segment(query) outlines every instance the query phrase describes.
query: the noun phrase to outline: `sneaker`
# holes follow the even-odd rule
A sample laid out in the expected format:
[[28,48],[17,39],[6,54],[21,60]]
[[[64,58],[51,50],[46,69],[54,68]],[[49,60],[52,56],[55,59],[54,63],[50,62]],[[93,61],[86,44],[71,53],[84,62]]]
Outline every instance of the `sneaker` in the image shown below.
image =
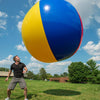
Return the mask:
[[10,98],[8,97],[6,98],[4,99],[6,100],[10,100]]
[[27,98],[23,100],[29,100]]

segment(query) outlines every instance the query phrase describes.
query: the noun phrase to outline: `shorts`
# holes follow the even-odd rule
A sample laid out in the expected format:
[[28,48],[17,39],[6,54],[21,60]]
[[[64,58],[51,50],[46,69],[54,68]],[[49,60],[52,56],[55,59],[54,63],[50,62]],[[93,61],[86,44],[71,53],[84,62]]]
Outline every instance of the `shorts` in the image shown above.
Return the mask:
[[13,78],[10,83],[8,87],[8,89],[14,90],[14,89],[17,84],[18,82],[19,84],[21,89],[24,89],[26,87],[26,83],[23,77],[19,78],[13,77]]

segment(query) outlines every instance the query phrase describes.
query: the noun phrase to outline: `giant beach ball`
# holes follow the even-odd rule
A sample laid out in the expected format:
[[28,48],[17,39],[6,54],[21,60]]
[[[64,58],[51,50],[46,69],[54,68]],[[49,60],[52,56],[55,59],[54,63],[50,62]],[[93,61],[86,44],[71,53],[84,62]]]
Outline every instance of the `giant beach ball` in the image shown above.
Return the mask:
[[40,0],[29,10],[25,17],[23,21],[22,28],[22,37],[25,45],[30,54],[38,60],[40,61],[49,63],[54,62],[60,61],[68,58],[74,55],[78,49],[81,43],[83,35],[83,28],[82,21],[78,12],[73,5],[68,2],[64,0]]

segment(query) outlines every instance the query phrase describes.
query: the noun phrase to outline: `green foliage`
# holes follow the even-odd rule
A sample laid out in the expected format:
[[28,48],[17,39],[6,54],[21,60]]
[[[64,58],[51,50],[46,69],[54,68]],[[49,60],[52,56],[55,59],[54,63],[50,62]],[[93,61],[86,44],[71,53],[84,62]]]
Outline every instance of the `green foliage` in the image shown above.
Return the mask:
[[100,74],[98,74],[96,78],[96,83],[99,84],[100,84]]
[[57,78],[61,76],[58,74],[54,74],[54,76],[52,77]]
[[88,82],[93,83],[100,83],[99,78],[99,72],[98,67],[100,66],[96,66],[96,62],[95,61],[91,59],[92,60],[87,61],[87,64],[89,68],[90,74],[86,77],[88,77]]
[[42,69],[41,67],[40,72],[41,73],[35,74],[33,72],[29,71],[27,73],[27,77],[28,79],[41,80],[49,79],[53,77],[50,73],[46,73],[46,72],[43,67]]
[[47,75],[45,69],[43,68],[41,68],[39,72],[40,78],[40,79],[44,80],[47,79]]
[[47,78],[48,80],[53,77],[50,73],[45,74],[47,75]]
[[65,72],[59,76],[63,77],[67,77],[69,75],[67,74],[69,73]]
[[100,71],[98,69],[99,66],[96,66],[96,62],[93,60],[89,60],[89,62],[88,60],[86,64],[88,65],[85,65],[81,62],[76,62],[72,63],[68,66],[69,76],[70,81],[74,83],[86,83],[87,82],[95,84],[96,82],[96,84],[100,84]]
[[96,66],[96,62],[94,60],[90,60],[86,62],[88,63],[87,64],[89,68],[90,72],[92,76],[97,76],[98,72],[98,67],[100,66]]
[[27,73],[27,78],[32,79],[34,79],[34,75],[33,72],[29,71]]
[[98,67],[97,65],[96,67],[96,62],[95,61],[91,59],[92,60],[87,61],[87,63],[91,71],[93,71],[97,69]]
[[68,75],[68,73],[66,72],[63,73],[59,75],[60,74],[54,74],[53,77],[56,78],[63,77],[67,77]]
[[40,75],[38,74],[34,74],[34,80],[41,80]]
[[0,67],[0,71],[7,71],[8,73],[9,69],[8,68]]
[[70,82],[77,83],[83,83],[87,82],[87,75],[89,75],[89,70],[88,66],[85,65],[81,62],[72,62],[68,67],[69,76]]

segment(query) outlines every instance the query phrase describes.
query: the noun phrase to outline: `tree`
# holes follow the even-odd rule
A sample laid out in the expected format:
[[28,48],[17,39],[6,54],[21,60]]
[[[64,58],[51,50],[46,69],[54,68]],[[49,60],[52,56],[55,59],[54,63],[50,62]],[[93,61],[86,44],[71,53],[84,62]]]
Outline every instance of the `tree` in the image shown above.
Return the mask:
[[27,73],[27,78],[32,79],[34,79],[34,75],[33,72],[29,71]]
[[47,78],[48,80],[53,77],[50,73],[47,73]]
[[100,66],[96,66],[96,62],[95,61],[91,59],[92,60],[87,61],[87,63],[89,67],[91,74],[91,75],[96,76],[97,76],[98,72],[98,67]]
[[69,73],[65,72],[59,76],[63,77],[67,77],[69,75],[67,74]]
[[87,64],[89,68],[90,72],[89,76],[88,77],[88,81],[94,83],[96,83],[96,81],[99,81],[99,77],[100,75],[97,74],[99,74],[98,67],[100,66],[96,66],[96,62],[95,61],[91,59],[92,60],[87,61]]
[[43,80],[47,79],[47,77],[46,72],[44,68],[41,68],[39,72],[40,78]]
[[8,73],[9,69],[9,68],[0,67],[0,71],[7,71]]
[[53,77],[56,78],[60,77],[60,75],[56,74],[55,73]]
[[89,74],[89,70],[88,66],[85,65],[81,62],[72,62],[68,67],[69,76],[70,82],[77,83],[83,83],[87,82],[87,75]]
[[99,84],[100,84],[100,74],[98,74],[96,78],[96,83]]
[[39,74],[34,74],[34,80],[41,80],[41,78]]

